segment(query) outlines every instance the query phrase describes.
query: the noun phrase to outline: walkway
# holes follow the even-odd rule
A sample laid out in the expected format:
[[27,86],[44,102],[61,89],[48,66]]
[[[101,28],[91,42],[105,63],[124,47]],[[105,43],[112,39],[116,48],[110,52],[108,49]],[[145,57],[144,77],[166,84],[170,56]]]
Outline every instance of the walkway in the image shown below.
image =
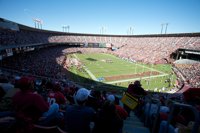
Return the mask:
[[145,124],[141,122],[137,116],[136,117],[132,111],[130,114],[130,118],[129,116],[124,122],[123,133],[150,133],[149,129],[143,125]]

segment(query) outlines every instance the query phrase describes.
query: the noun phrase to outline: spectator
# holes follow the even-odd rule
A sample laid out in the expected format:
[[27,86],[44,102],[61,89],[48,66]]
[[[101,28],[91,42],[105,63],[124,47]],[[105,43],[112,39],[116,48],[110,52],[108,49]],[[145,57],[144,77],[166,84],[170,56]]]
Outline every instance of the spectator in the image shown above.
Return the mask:
[[77,104],[71,105],[67,105],[65,114],[64,118],[65,124],[65,130],[70,133],[89,133],[91,132],[90,125],[93,120],[94,120],[95,114],[95,110],[90,107],[85,106],[85,104],[88,98],[89,92],[90,91],[84,88],[80,88],[76,93],[74,97],[75,99],[75,103]]
[[[140,82],[141,81],[136,80],[134,83],[135,84],[129,84],[127,91],[128,93],[134,97],[139,98],[142,96],[146,96],[147,94],[147,92],[140,86],[142,86]],[[124,108],[127,112],[129,116],[130,114],[131,109],[127,106],[124,104]]]
[[66,99],[64,95],[61,91],[61,87],[59,83],[54,83],[53,88],[49,93],[48,96],[48,101],[49,105],[54,104],[52,103],[57,103],[59,105],[65,105],[66,103]]
[[9,81],[6,77],[2,76],[0,78],[0,85],[4,90],[6,93],[11,89],[15,88],[13,87],[15,86],[10,83],[9,82]]
[[119,98],[111,94],[107,96],[107,100],[115,104],[115,109],[116,107],[117,114],[120,118],[121,120],[125,120],[128,116],[128,114],[125,109],[120,106],[119,103]]
[[117,113],[117,111],[114,103],[108,100],[103,104],[103,105],[101,110],[97,113],[97,117],[95,121],[95,125],[94,128],[93,133],[120,133],[122,131],[123,121],[122,121]]
[[96,111],[100,108],[102,104],[101,93],[100,91],[96,90],[91,90],[89,96],[88,97],[88,101],[87,99],[86,105],[91,107]]
[[128,93],[135,97],[136,97],[140,98],[138,97],[143,96],[147,95],[146,91],[140,86],[142,86],[140,82],[140,81],[137,80],[133,83],[135,84],[129,84],[127,91]]
[[17,126],[18,130],[20,133],[31,132],[33,127],[33,123],[37,122],[44,112],[48,111],[49,108],[48,105],[42,97],[38,94],[33,92],[34,85],[33,80],[29,77],[22,77],[19,82],[20,91],[16,93],[13,97],[13,103],[14,109],[16,113]]

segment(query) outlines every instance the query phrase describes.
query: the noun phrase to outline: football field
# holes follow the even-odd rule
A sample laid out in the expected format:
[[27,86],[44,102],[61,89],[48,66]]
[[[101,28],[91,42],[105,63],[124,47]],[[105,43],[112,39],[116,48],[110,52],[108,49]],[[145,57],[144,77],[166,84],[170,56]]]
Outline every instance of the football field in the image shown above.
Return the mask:
[[[170,84],[172,85],[175,79],[174,75],[170,75],[172,71],[170,65],[158,65],[146,64],[131,62],[125,59],[122,59],[110,54],[100,53],[81,54],[75,53],[77,54],[73,54],[73,58],[75,58],[80,61],[83,66],[84,72],[84,73],[77,70],[73,69],[73,72],[81,77],[83,77],[107,84],[111,84],[119,86],[123,86],[126,87],[129,83],[134,81],[136,80],[140,80],[144,87],[152,90],[153,89],[158,88],[169,87],[169,84],[165,82],[167,79],[172,78],[172,82]],[[77,82],[81,82],[79,78]]]

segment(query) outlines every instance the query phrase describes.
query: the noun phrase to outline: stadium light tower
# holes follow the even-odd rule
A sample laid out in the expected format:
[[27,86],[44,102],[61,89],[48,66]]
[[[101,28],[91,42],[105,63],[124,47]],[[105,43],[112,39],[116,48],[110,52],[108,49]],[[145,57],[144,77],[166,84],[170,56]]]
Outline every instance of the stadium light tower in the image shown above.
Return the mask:
[[133,35],[133,27],[130,27],[130,34]]
[[67,32],[69,32],[70,26],[68,24],[67,28]]
[[34,24],[36,29],[37,27],[38,29],[41,28],[42,30],[42,25],[43,21],[37,18],[33,18]]
[[33,20],[34,24],[34,27],[40,29],[42,29],[43,20],[33,16],[36,16],[34,15],[30,15],[35,13],[33,12],[32,11],[28,9],[24,9],[24,11],[26,14],[27,16],[28,14],[28,18],[29,17]]
[[63,32],[69,32],[69,30],[70,26],[68,25],[69,26],[64,25],[62,26]]
[[165,34],[167,33],[167,28],[169,23],[166,23]]
[[42,29],[43,20],[41,20],[40,23],[40,28]]
[[127,35],[133,35],[133,27],[130,26],[127,31]]
[[35,28],[36,28],[36,21],[37,20],[33,19]]
[[104,34],[106,31],[105,25],[104,27],[103,25],[100,29],[100,34]]
[[65,31],[65,26],[62,26],[63,30],[64,33]]

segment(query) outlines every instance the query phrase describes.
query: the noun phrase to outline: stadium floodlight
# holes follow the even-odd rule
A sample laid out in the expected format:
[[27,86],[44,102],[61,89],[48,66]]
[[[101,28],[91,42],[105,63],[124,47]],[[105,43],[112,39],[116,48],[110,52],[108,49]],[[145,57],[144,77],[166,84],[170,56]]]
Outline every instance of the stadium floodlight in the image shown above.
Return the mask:
[[35,17],[32,15],[30,15],[35,13],[33,12],[32,11],[28,9],[24,9],[24,11],[26,14],[27,16],[28,14],[28,18],[29,17],[33,20],[34,24],[34,27],[39,29],[43,29],[42,28],[43,21],[40,19],[36,17]]
[[36,27],[36,22],[33,18],[35,29]]
[[100,27],[100,34],[103,34],[107,32],[107,28],[105,26],[101,26],[103,27]]
[[100,34],[104,34],[105,30],[105,27],[103,25],[100,29]]
[[67,32],[69,32],[70,26],[68,24],[67,28]]
[[161,26],[161,35],[163,31],[163,27],[165,24],[165,35],[167,32],[167,28],[169,24],[170,23],[162,23]]
[[133,34],[133,27],[129,27],[131,28],[130,33],[132,36]]
[[70,26],[68,25],[69,26],[64,25],[62,26],[63,32],[69,32],[69,30]]
[[64,25],[62,27],[64,33],[66,29],[66,26]]
[[42,29],[43,19],[42,21],[41,19],[40,24],[41,29]]
[[170,23],[166,23],[165,34],[167,33],[167,28],[169,24]]
[[42,30],[42,25],[43,21],[42,20],[37,18],[33,18],[34,24],[36,29],[37,27],[39,30],[40,26]]
[[130,26],[127,31],[127,35],[133,35],[133,28],[134,27]]

